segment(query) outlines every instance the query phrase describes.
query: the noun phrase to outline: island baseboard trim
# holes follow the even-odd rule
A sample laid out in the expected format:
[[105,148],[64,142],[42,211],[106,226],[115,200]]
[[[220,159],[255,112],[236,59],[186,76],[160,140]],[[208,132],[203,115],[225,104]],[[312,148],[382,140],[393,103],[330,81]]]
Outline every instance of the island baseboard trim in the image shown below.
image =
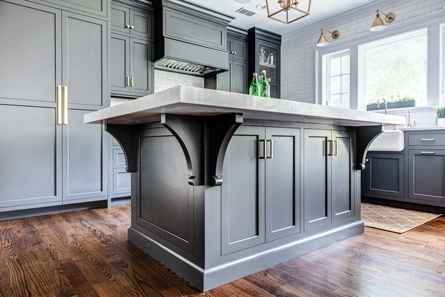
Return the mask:
[[128,236],[129,241],[137,246],[154,258],[170,268],[201,291],[207,291],[214,288],[251,274],[268,268],[283,262],[297,257],[352,236],[360,234],[364,232],[364,225],[362,221],[357,221],[350,224],[337,228],[281,246],[223,264],[205,269],[200,267],[167,248],[161,245],[142,233],[132,228],[129,229]]

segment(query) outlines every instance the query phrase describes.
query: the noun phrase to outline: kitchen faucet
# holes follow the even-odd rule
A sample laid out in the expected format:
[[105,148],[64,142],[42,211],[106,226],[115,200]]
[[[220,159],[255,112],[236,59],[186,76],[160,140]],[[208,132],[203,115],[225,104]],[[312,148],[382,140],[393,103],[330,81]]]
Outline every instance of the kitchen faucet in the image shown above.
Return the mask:
[[408,120],[407,127],[413,127],[413,126],[410,121],[410,112],[411,111],[407,110],[404,112],[404,116],[407,117]]
[[380,100],[384,100],[383,101],[385,105],[385,114],[387,114],[387,102],[385,98],[380,98],[382,99],[378,99],[377,104],[377,108],[380,108]]

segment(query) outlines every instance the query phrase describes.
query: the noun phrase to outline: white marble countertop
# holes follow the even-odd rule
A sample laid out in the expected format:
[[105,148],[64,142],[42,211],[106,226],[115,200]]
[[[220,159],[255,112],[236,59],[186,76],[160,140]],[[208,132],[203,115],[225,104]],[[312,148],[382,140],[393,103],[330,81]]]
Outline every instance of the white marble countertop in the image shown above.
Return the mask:
[[173,88],[87,114],[83,117],[85,123],[101,123],[133,125],[160,121],[161,114],[177,114],[203,116],[233,113],[242,113],[245,119],[269,120],[291,122],[300,122],[337,125],[344,126],[397,125],[404,125],[405,117],[317,105],[287,100],[260,97],[242,94],[185,86],[178,86]]

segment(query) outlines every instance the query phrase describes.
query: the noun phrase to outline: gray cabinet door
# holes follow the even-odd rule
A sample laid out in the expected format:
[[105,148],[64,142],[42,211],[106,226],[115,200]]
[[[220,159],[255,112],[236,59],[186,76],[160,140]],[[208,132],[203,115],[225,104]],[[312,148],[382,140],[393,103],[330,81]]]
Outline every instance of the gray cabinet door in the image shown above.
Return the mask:
[[130,34],[134,36],[137,36],[150,39],[150,40],[153,39],[152,27],[152,14],[147,12],[148,11],[134,9],[130,9],[130,23],[131,25]]
[[226,152],[224,164],[224,182],[221,189],[222,240],[222,253],[225,255],[261,244],[265,242],[265,160],[259,158],[266,153],[262,150],[263,145],[261,140],[265,139],[265,127],[258,127],[240,126],[232,138]]
[[63,149],[64,168],[63,173],[64,203],[100,200],[106,198],[106,172],[104,164],[103,131],[102,125],[88,125],[83,123],[83,116],[92,111],[100,109],[105,106],[104,101],[108,96],[106,68],[107,54],[106,45],[107,27],[106,22],[70,13],[63,12],[62,22],[63,34],[62,50],[63,54],[63,75],[64,85],[68,87],[68,122],[64,129]]
[[332,185],[332,221],[335,222],[350,218],[355,216],[355,200],[356,194],[355,190],[356,176],[353,164],[354,156],[355,138],[353,132],[341,131],[333,131],[332,141],[333,139],[332,165],[331,183]]
[[111,30],[120,33],[124,33],[129,34],[130,32],[130,9],[126,7],[120,5],[112,4],[111,7]]
[[32,7],[40,7],[32,4],[28,7],[0,1],[0,38],[2,46],[0,48],[0,101],[5,103],[18,104],[48,104],[55,109],[56,97],[56,85],[61,85],[61,51],[60,29],[61,11],[49,8],[44,11]]
[[111,38],[111,66],[110,64],[111,90],[113,91],[122,92],[126,93],[130,91],[130,87],[128,83],[128,79],[130,71],[129,59],[130,57],[129,53],[130,51],[130,38],[125,36],[114,34]]
[[0,125],[2,129],[0,133],[0,207],[2,211],[25,209],[31,207],[42,207],[60,204],[62,197],[62,147],[61,143],[62,131],[61,126],[56,126],[56,111],[54,106],[48,106],[0,105]]
[[266,170],[266,242],[301,232],[301,220],[302,214],[300,206],[300,193],[301,189],[300,178],[300,168],[301,148],[300,129],[274,128],[266,128],[266,139],[271,140],[267,142],[266,151],[267,149]]
[[304,132],[303,188],[304,222],[304,230],[308,230],[314,228],[331,223],[331,185],[330,181],[331,163],[331,158],[328,157],[328,142],[331,138],[331,130],[319,130],[305,129]]
[[152,60],[152,52],[151,43],[145,40],[141,40],[132,38],[130,40],[130,67],[131,85],[130,89],[132,93],[137,93],[143,95],[149,94],[153,92],[153,83],[154,68]]
[[71,13],[63,12],[62,21],[63,81],[63,85],[68,86],[68,99],[69,107],[79,107],[91,109],[99,109],[104,106],[104,98],[108,97],[107,86],[107,48],[107,24],[106,22]]
[[247,72],[248,66],[246,62],[242,61],[232,60],[234,61],[230,61],[231,67],[231,91],[234,92],[244,94],[248,93],[248,84],[247,79],[248,77]]
[[445,204],[445,190],[444,186],[445,182],[445,150],[427,149],[421,150],[409,150],[409,198],[428,201],[440,202]]
[[110,163],[109,161],[110,171],[109,169],[110,174],[108,190],[108,198],[126,197],[131,195],[131,173],[126,171],[126,162],[125,155],[121,147],[114,137],[110,137]]
[[367,180],[366,184],[367,188],[367,193],[373,195],[373,197],[381,195],[383,197],[395,197],[404,198],[404,192],[405,185],[404,181],[405,173],[405,161],[404,154],[400,153],[391,153],[369,152],[367,156],[368,161],[366,170],[367,172]]

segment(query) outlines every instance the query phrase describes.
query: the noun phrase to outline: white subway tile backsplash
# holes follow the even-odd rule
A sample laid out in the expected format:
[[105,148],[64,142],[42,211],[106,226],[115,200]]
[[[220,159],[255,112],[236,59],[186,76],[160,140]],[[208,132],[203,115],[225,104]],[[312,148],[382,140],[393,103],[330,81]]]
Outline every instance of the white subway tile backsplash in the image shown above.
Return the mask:
[[204,78],[189,75],[159,70],[155,70],[154,75],[155,87],[154,85],[155,92],[157,92],[170,88],[180,85],[194,86],[204,88]]

